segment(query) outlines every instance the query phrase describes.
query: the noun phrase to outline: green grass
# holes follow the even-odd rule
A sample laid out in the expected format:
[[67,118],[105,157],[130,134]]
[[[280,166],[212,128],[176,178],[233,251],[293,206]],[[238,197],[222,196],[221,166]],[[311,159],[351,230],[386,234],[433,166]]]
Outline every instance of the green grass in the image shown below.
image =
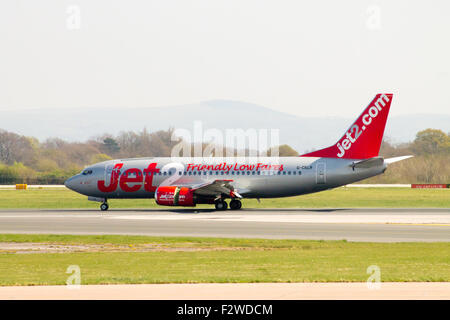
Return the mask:
[[[450,208],[450,189],[421,189],[399,188],[337,188],[332,190],[306,195],[286,198],[262,199],[260,203],[253,199],[244,199],[243,208],[293,208],[344,207],[348,208],[357,207],[387,207],[394,208],[398,207],[417,208],[423,207]],[[78,194],[72,191],[64,189],[58,190],[41,189],[37,190],[0,190],[0,209],[23,208],[61,209],[66,208],[98,208],[98,203],[87,201],[87,197]],[[160,208],[153,199],[125,199],[115,200],[109,200],[110,208]],[[212,208],[212,205],[199,205],[198,208]]]
[[181,238],[169,237],[121,236],[21,235],[0,235],[0,242],[40,242],[58,244],[83,244],[92,243],[120,245],[158,244],[165,248],[205,248],[211,250],[134,252],[128,249],[121,252],[46,253],[19,254],[0,253],[0,285],[51,285],[64,284],[69,275],[65,272],[70,264],[80,266],[82,284],[159,283],[238,282],[341,282],[366,281],[369,276],[366,272],[368,266],[373,265],[380,267],[382,281],[450,281],[450,243],[354,243],[342,241],[268,240],[256,239]]

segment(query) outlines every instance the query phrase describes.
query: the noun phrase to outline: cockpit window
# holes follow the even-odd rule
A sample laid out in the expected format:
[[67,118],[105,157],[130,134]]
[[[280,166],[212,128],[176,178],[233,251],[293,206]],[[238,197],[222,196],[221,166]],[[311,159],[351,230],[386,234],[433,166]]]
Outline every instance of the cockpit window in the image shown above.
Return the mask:
[[89,175],[93,173],[94,172],[90,169],[87,169],[83,171],[82,174],[85,175]]

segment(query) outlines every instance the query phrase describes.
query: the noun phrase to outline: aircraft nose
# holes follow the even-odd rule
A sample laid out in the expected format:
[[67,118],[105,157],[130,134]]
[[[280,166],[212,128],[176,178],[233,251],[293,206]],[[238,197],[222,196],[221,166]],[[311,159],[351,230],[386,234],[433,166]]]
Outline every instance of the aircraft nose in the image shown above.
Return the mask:
[[64,184],[67,188],[72,190],[75,191],[76,191],[75,188],[76,183],[75,182],[77,176],[72,176],[72,177],[66,180]]

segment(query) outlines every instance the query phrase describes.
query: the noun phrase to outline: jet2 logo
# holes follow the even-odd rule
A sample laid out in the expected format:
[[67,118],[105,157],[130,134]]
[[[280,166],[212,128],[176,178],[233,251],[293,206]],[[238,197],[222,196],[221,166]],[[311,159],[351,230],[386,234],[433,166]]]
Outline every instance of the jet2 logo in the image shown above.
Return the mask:
[[[152,185],[153,179],[154,174],[159,172],[161,170],[157,168],[156,169],[157,163],[150,163],[148,167],[141,172],[141,170],[134,168],[127,169],[122,175],[120,170],[123,166],[123,163],[117,163],[112,170],[109,183],[107,186],[105,180],[98,180],[97,185],[98,189],[102,192],[115,192],[119,184],[122,190],[126,192],[135,192],[142,188],[142,184],[144,181],[144,189],[148,192],[154,192],[157,187]],[[129,187],[128,183],[139,183]]]
[[[367,112],[362,115],[355,123],[345,135],[343,140],[337,143],[337,147],[340,151],[336,154],[341,159],[345,154],[346,150],[349,150],[351,147],[358,139],[365,130],[369,127],[372,122],[378,115],[383,110],[382,107],[386,106],[386,103],[389,102],[389,98],[383,94],[377,99],[373,105],[369,108]],[[357,123],[360,119],[363,123],[361,130]]]

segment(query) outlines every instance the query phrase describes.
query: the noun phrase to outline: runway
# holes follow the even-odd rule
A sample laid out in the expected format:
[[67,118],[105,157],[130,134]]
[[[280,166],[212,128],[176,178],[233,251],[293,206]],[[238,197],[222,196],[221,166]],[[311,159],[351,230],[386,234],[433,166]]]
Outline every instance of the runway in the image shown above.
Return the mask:
[[373,242],[450,241],[450,209],[262,209],[248,209],[237,211],[218,211],[206,209],[180,209],[172,210],[150,209],[128,210],[113,209],[105,213],[95,210],[0,210],[0,233],[101,234],[145,235],[154,236],[181,236],[291,239],[367,241]]

